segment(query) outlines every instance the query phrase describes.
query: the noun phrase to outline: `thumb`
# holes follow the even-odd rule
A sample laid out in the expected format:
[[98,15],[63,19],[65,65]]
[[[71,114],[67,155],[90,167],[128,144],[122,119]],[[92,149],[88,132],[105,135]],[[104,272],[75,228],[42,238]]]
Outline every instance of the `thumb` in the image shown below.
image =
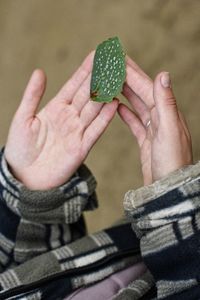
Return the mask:
[[46,84],[46,78],[44,72],[41,70],[35,70],[32,75],[28,83],[26,88],[21,102],[19,107],[17,111],[17,115],[21,117],[23,119],[27,119],[32,117],[35,115],[40,102],[45,90]]
[[168,72],[161,72],[161,73],[157,75],[155,81],[154,79],[153,89],[154,99],[158,115],[159,121],[160,123],[171,124],[169,123],[174,124],[174,123],[178,118],[178,111],[175,97],[174,96],[172,89],[170,76]]

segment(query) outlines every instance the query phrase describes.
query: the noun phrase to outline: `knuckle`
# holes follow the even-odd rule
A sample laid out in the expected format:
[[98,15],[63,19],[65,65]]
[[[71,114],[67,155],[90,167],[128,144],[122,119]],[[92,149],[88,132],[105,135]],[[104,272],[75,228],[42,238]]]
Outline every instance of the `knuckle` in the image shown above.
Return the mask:
[[172,95],[165,98],[165,100],[166,104],[172,106],[176,107],[177,109],[177,105],[175,97]]

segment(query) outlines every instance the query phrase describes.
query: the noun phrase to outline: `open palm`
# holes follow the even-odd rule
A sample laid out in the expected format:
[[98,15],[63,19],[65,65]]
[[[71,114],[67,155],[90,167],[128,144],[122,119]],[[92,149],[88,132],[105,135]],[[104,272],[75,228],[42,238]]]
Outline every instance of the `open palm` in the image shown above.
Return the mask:
[[104,131],[113,117],[117,109],[118,101],[116,100],[108,104],[97,103],[90,101],[90,85],[92,64],[94,53],[91,53],[72,77],[62,88],[54,98],[37,114],[37,109],[45,89],[45,74],[40,70],[36,70],[33,74],[27,86],[21,103],[13,119],[5,149],[5,157],[12,171],[16,177],[28,187],[32,189],[47,189],[59,186],[68,180],[73,174],[84,160],[92,147]]

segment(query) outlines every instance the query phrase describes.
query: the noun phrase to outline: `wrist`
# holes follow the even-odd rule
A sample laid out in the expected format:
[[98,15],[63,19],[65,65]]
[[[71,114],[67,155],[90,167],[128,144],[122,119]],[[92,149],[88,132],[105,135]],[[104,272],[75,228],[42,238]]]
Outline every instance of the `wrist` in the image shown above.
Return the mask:
[[14,168],[12,163],[11,165],[5,154],[5,160],[7,168],[7,169],[12,177],[18,182],[25,187],[30,190],[48,190],[52,188],[54,188],[53,187],[43,184],[45,183],[39,182],[35,179],[38,176],[36,175],[31,176],[27,176],[25,171],[19,170],[15,167]]

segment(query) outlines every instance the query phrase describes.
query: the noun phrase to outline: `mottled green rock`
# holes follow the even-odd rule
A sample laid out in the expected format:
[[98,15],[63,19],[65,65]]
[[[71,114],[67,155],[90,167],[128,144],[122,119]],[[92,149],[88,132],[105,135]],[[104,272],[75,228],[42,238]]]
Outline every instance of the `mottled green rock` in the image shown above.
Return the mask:
[[91,99],[98,102],[111,102],[122,90],[123,84],[125,80],[126,75],[125,62],[125,55],[122,48],[120,41],[118,37],[114,37],[107,40],[98,45],[96,51],[94,59],[92,74],[91,85],[90,89]]

